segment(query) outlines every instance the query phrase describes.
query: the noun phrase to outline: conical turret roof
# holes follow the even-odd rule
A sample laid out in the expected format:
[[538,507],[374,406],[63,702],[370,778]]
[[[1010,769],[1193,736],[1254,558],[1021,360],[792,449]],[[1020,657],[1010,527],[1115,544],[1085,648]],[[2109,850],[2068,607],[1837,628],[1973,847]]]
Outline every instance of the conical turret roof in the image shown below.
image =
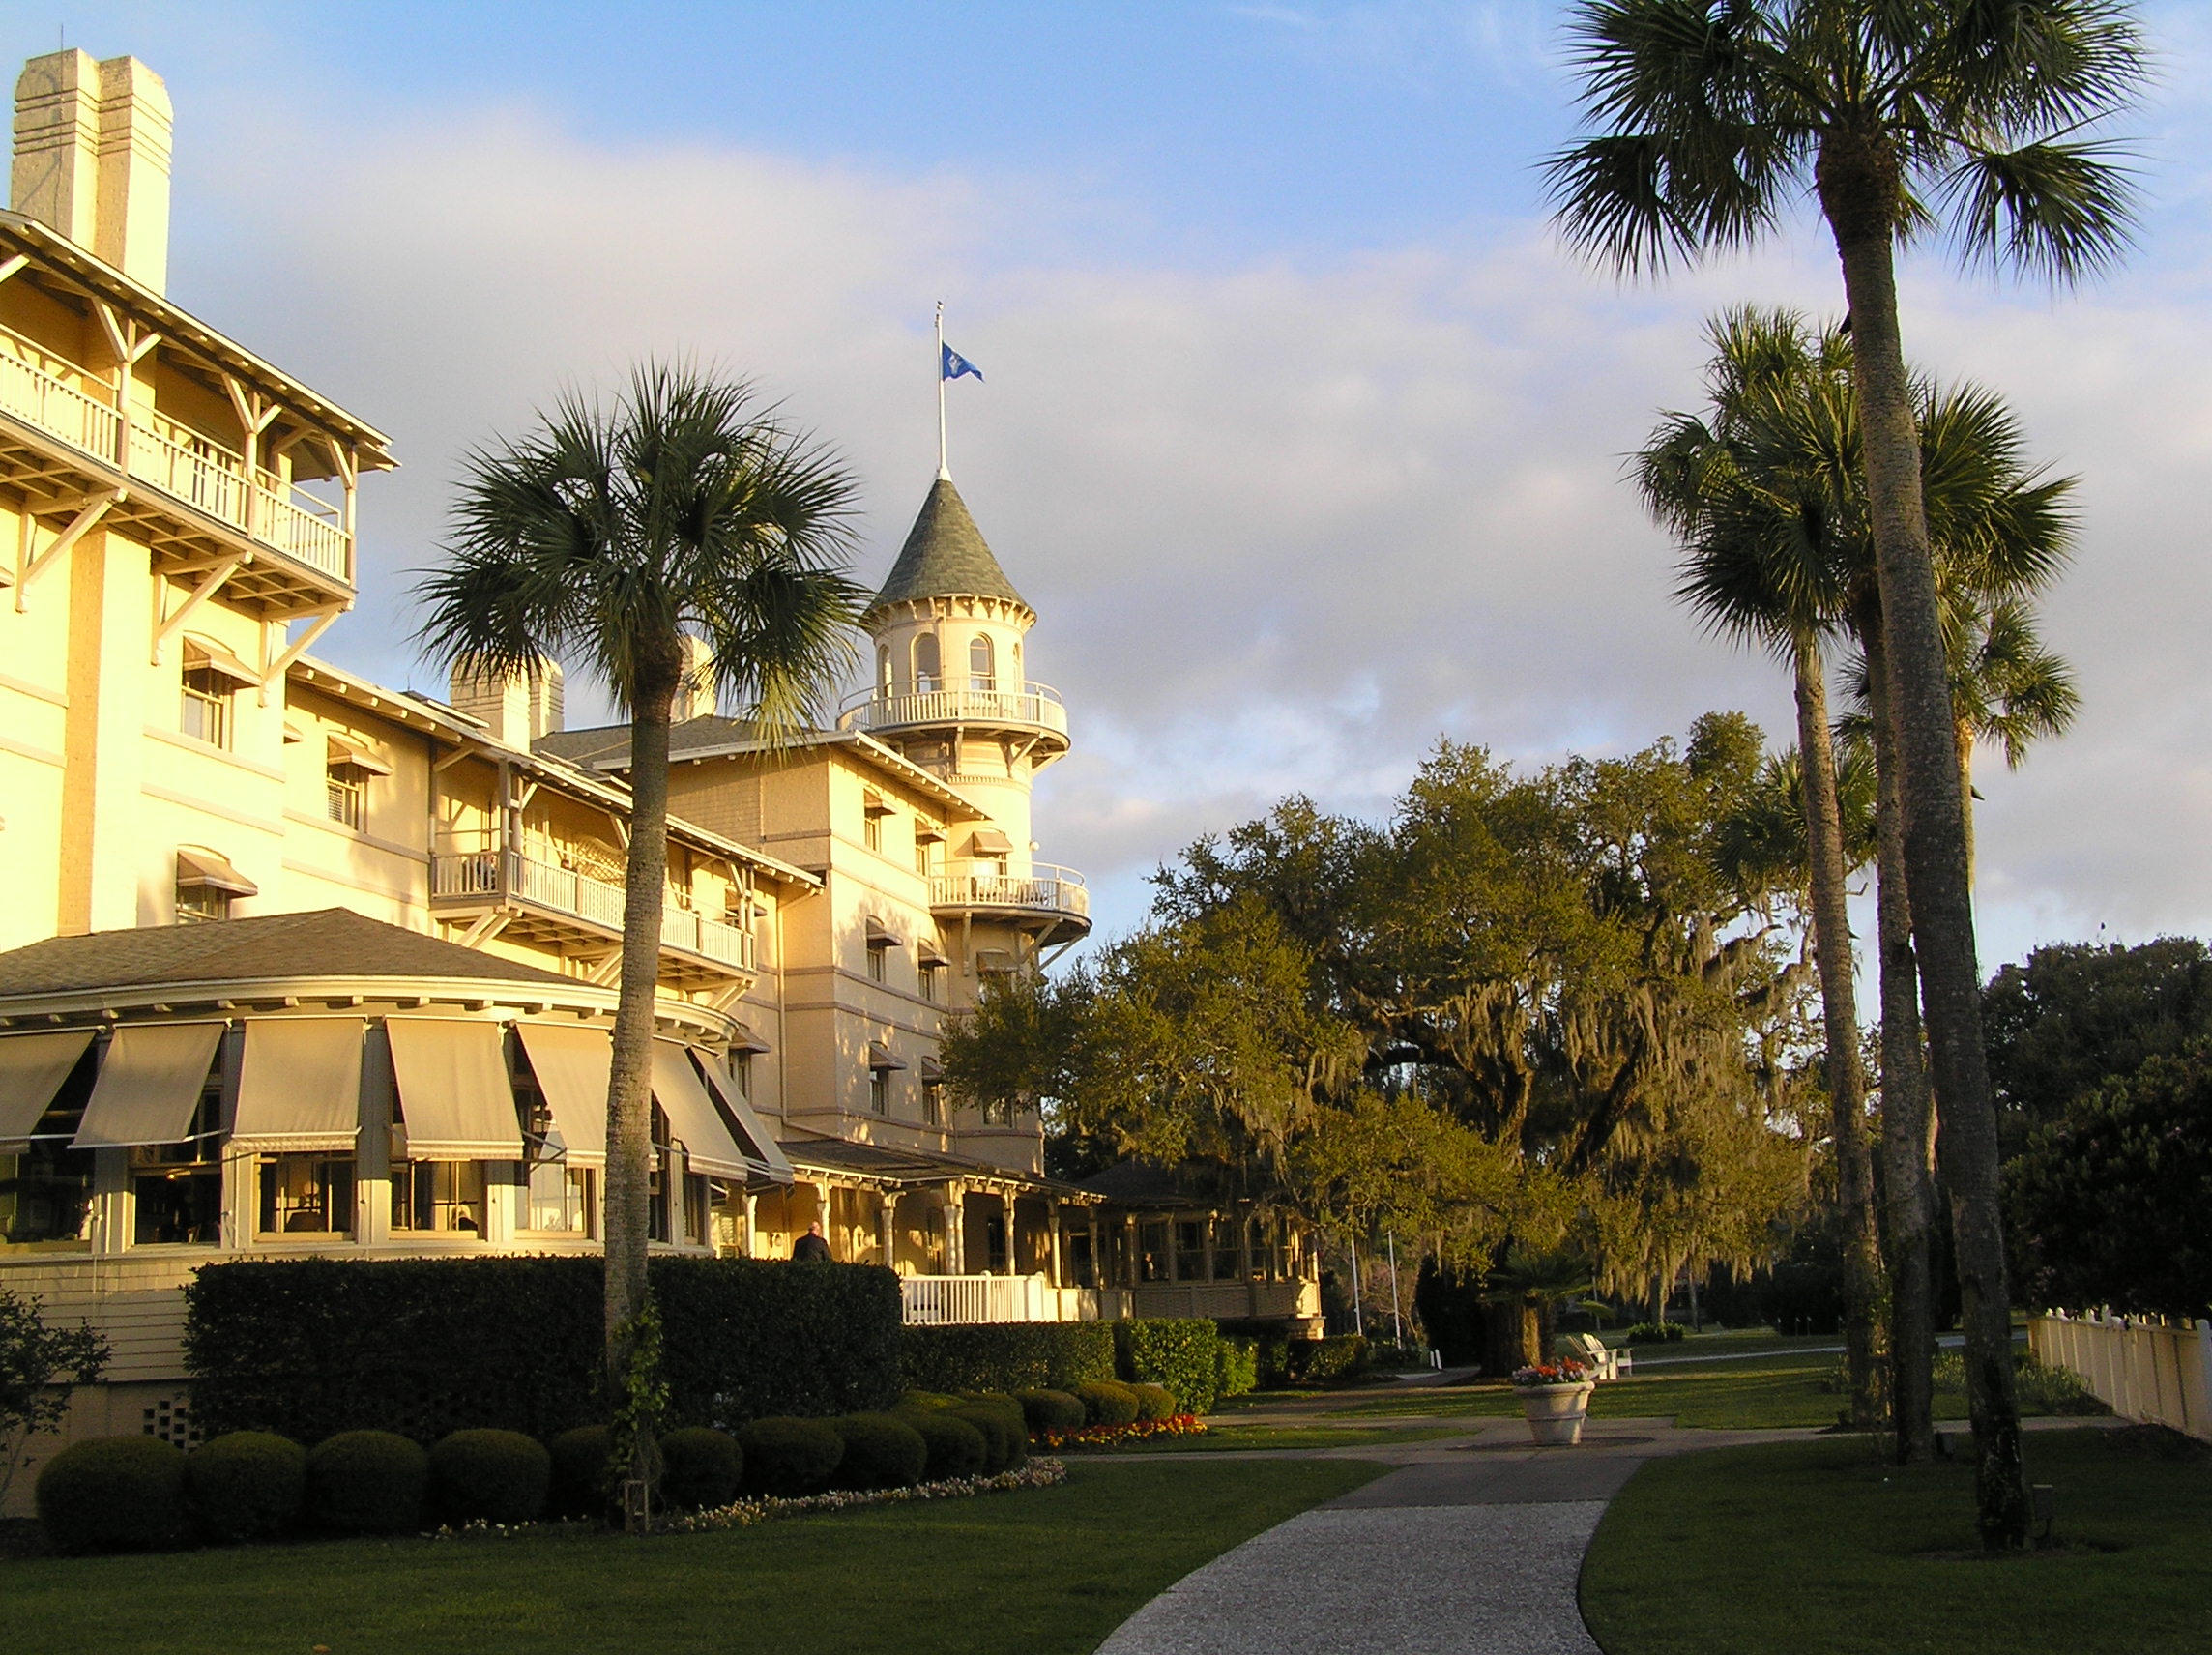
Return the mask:
[[1028,607],[1000,566],[950,479],[941,476],[933,484],[886,582],[869,608],[912,600],[956,596],[996,598]]

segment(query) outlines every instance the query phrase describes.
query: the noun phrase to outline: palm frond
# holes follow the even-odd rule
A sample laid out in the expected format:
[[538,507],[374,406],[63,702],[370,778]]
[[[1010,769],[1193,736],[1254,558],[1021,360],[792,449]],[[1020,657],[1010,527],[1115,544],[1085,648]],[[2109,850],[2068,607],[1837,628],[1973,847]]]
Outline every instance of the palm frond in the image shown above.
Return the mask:
[[2130,248],[2139,191],[2128,169],[2110,159],[2122,152],[2110,143],[2036,141],[2009,150],[1968,149],[1940,184],[1952,225],[1969,260],[2071,285],[2107,269]]

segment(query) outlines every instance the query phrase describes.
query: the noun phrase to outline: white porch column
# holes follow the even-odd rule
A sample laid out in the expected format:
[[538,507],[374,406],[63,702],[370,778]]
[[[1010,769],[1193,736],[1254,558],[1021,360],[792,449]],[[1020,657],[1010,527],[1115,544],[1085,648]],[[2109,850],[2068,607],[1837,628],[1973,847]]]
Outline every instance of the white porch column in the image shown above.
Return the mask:
[[1014,1204],[1013,1196],[1002,1189],[998,1197],[1001,1211],[1005,1249],[1004,1273],[1010,1277],[1019,1273]]
[[897,1195],[895,1189],[881,1193],[878,1217],[879,1242],[882,1265],[895,1268],[895,1209]]
[[1090,1249],[1091,1285],[1095,1290],[1109,1286],[1105,1259],[1101,1250],[1102,1235],[1096,1205],[1087,1205],[1086,1209]]
[[955,1179],[945,1186],[946,1249],[946,1273],[954,1276],[967,1274],[965,1251],[965,1185]]
[[1065,1285],[1062,1270],[1062,1205],[1058,1198],[1049,1198],[1047,1204],[1048,1240],[1048,1265],[1050,1284],[1056,1289]]
[[758,1257],[757,1198],[749,1189],[742,1194],[742,1227],[739,1240],[742,1256],[749,1259]]

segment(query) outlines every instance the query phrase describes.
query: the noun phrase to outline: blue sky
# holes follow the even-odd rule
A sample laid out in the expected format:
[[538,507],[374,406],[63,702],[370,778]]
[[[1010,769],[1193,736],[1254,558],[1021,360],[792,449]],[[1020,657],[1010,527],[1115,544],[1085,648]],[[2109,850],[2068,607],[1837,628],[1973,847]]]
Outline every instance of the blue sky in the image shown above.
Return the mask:
[[[605,384],[642,355],[688,350],[749,372],[853,458],[868,503],[862,576],[885,569],[934,467],[928,316],[946,299],[950,338],[990,376],[954,387],[954,473],[1004,565],[1041,615],[1029,660],[1070,700],[1078,749],[1039,789],[1039,853],[1091,874],[1106,930],[1137,923],[1151,865],[1295,789],[1349,811],[1379,812],[1441,734],[1528,761],[1637,746],[1722,705],[1788,730],[1787,686],[1768,663],[1705,639],[1668,599],[1669,552],[1620,483],[1620,462],[1664,410],[1695,399],[1703,317],[1743,299],[1839,309],[1833,260],[1809,228],[1726,264],[1628,289],[1575,265],[1549,237],[1534,164],[1574,129],[1553,4],[1497,4],[1001,6],[14,6],[0,46],[138,54],[166,77],[177,113],[172,297],[391,431],[405,469],[363,489],[364,599],[323,648],[355,668],[434,688],[410,641],[405,574],[432,556],[445,499],[467,445],[520,427],[563,383]],[[1984,957],[1994,964],[2043,939],[2212,929],[2212,694],[2200,666],[2211,595],[2199,496],[2212,463],[2209,7],[2150,5],[2163,85],[2129,126],[2149,198],[2138,254],[2118,276],[2074,296],[1991,283],[1918,258],[1906,272],[1907,348],[1933,372],[1978,377],[2012,397],[2038,455],[2083,477],[2081,557],[2047,607],[2046,631],[2078,665],[2087,704],[2079,729],[2008,776],[1993,754],[1980,765]]]

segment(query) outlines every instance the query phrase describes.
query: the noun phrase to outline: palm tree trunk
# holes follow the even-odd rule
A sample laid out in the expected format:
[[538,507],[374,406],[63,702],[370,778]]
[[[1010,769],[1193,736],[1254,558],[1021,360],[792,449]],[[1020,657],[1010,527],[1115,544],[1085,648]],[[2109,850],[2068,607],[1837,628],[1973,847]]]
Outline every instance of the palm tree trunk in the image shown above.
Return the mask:
[[1886,1416],[1882,1270],[1869,1147],[1864,1128],[1863,1087],[1841,820],[1822,656],[1817,637],[1806,635],[1794,644],[1795,690],[1815,946],[1820,982],[1826,1050],[1825,1074],[1830,1103],[1844,1231],[1845,1337],[1852,1423],[1861,1430],[1877,1430]]
[[1935,1313],[1931,1253],[1935,1200],[1932,1176],[1935,1124],[1925,1066],[1905,859],[1905,844],[1879,604],[1871,595],[1859,606],[1857,628],[1867,661],[1872,738],[1877,783],[1877,916],[1881,1033],[1881,1120],[1885,1231],[1884,1243],[1891,1296],[1892,1408],[1899,1464],[1922,1464],[1934,1457],[1933,1381]]
[[1955,724],[1955,737],[1961,779],[1962,808],[1968,885],[1971,889],[1976,874],[1976,844],[1973,784],[1973,758],[1977,739],[1973,723],[1961,717]]
[[[631,803],[620,990],[612,1042],[608,1103],[604,1240],[604,1304],[605,1347],[610,1395],[624,1397],[635,1320],[647,1303],[652,1106],[651,1062],[666,875],[668,769],[671,712],[677,678],[672,660],[666,673],[640,672],[631,728]],[[650,1480],[651,1439],[635,1443],[631,1475]]]
[[1889,682],[1897,729],[1909,898],[1936,1094],[1942,1099],[1939,1154],[1949,1192],[1963,1309],[1969,1409],[1975,1445],[1977,1520],[1984,1545],[1994,1550],[2026,1545],[2028,1506],[2011,1344],[2009,1296],[1999,1199],[1997,1137],[1981,1027],[1979,979],[1952,699],[1921,485],[1919,442],[1898,320],[1893,239],[1902,202],[1900,164],[1886,142],[1845,130],[1826,138],[1815,171],[1819,192],[1838,247],[1852,324],[1854,380],[1859,396],[1870,515],[1889,653]]

